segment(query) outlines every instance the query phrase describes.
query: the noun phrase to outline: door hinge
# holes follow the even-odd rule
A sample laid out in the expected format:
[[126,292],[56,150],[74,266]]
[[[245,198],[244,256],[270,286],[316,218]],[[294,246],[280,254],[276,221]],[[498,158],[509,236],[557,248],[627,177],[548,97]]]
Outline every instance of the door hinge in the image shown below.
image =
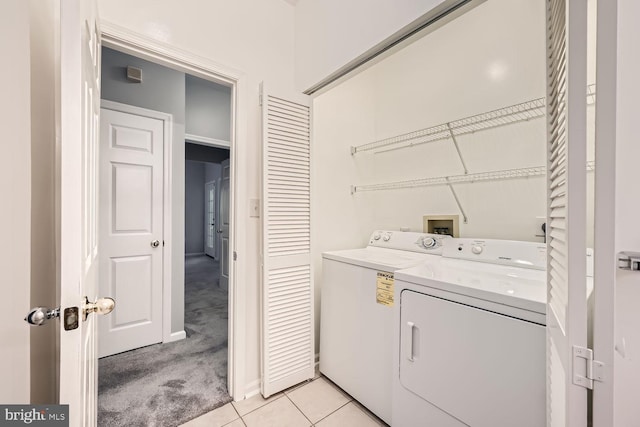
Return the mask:
[[233,261],[236,261],[237,259],[237,252],[235,251],[233,251]]
[[604,363],[593,359],[593,350],[588,348],[573,345],[573,384],[581,386],[592,390],[594,381],[604,382]]

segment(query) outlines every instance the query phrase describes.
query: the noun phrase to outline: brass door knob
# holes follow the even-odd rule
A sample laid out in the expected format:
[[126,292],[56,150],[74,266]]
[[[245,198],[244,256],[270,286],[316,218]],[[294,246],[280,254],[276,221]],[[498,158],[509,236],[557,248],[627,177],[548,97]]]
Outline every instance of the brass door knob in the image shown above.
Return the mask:
[[89,314],[94,313],[94,312],[100,315],[105,315],[111,313],[115,307],[115,300],[111,298],[107,297],[97,299],[95,302],[89,302],[87,297],[85,297],[85,302],[83,306],[83,320],[87,321],[86,320]]

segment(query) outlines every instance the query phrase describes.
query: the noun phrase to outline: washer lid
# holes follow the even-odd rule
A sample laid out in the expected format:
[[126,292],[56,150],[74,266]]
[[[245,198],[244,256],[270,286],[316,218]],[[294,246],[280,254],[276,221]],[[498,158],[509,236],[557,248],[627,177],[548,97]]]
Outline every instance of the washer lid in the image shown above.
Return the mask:
[[417,265],[433,258],[440,258],[440,256],[434,255],[430,255],[407,251],[374,247],[368,247],[364,248],[327,252],[323,253],[323,258],[355,265],[377,270],[381,270],[393,272],[400,269],[406,269]]
[[546,313],[546,271],[452,259],[434,257],[430,261],[408,269],[399,270],[395,274],[395,279],[424,286],[497,303],[503,305],[535,312],[542,314]]

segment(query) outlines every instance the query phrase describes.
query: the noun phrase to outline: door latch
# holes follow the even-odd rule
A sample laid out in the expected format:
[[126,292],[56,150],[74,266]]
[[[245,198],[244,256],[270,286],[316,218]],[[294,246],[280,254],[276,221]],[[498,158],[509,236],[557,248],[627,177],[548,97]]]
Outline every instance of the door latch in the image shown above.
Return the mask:
[[618,264],[618,268],[622,270],[640,271],[640,252],[619,252],[617,258]]
[[[60,307],[52,309],[45,307],[36,307],[28,313],[24,320],[31,325],[38,326],[43,325],[52,319],[59,318],[61,313]],[[63,314],[63,325],[65,330],[73,330],[78,328],[79,316],[79,307],[69,307],[64,309]]]

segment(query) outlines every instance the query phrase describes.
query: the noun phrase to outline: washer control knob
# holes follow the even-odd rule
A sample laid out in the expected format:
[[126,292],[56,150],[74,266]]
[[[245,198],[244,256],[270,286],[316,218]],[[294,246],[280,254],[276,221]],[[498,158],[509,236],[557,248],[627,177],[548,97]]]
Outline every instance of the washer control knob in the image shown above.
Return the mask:
[[424,248],[427,249],[433,248],[437,246],[437,242],[435,238],[431,237],[424,237],[423,239],[422,237],[421,243]]
[[471,250],[473,254],[481,254],[483,251],[483,247],[480,245],[476,245],[472,246]]
[[377,239],[378,241],[381,237],[380,233],[376,233],[373,235],[373,239],[377,241]]
[[386,242],[390,240],[391,236],[390,234],[386,234],[382,237],[383,241],[385,241]]

